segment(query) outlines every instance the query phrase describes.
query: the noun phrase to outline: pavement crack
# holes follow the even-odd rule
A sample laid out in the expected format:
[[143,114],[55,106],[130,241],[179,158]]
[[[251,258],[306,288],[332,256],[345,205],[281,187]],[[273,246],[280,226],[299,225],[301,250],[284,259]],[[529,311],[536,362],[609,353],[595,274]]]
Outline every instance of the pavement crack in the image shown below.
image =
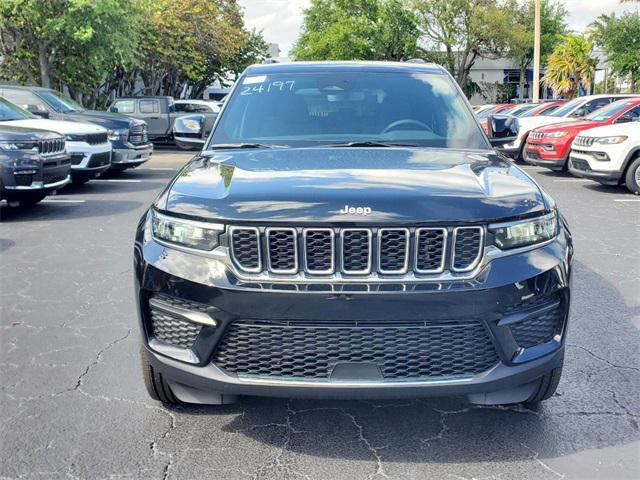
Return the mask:
[[584,351],[591,356],[596,359],[616,369],[629,370],[640,372],[640,368],[629,366],[619,365],[609,361],[602,357],[596,354],[587,348],[579,345],[573,344],[567,344],[568,347],[572,347],[580,349]]
[[385,478],[389,478],[388,477],[385,472],[381,457],[379,453],[379,450],[386,447],[374,447],[364,434],[364,428],[357,421],[354,415],[349,413],[344,409],[340,409],[341,412],[350,419],[352,423],[358,431],[359,440],[363,443],[375,458],[376,460],[376,471],[367,477],[369,480],[379,475]]

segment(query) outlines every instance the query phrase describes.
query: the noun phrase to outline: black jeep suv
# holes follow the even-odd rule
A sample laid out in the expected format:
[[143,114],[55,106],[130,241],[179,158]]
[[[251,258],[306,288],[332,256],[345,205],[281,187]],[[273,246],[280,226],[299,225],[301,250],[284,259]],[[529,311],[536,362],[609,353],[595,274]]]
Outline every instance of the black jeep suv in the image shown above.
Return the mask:
[[569,308],[572,249],[571,235],[553,200],[522,170],[493,151],[459,88],[444,68],[422,64],[330,62],[259,65],[248,68],[236,82],[203,152],[191,160],[160,194],[139,224],[135,245],[136,289],[143,343],[142,362],[149,395],[164,402],[220,404],[233,401],[236,395],[353,398],[464,395],[473,403],[494,404],[543,401],[555,392],[561,373]]
[[[65,149],[65,138],[59,134],[47,131],[11,126],[4,126],[0,123],[0,200],[5,200],[11,205],[30,206],[37,203],[50,194],[63,187],[71,181],[70,172],[71,164],[69,155]],[[0,110],[5,106],[0,103]]]

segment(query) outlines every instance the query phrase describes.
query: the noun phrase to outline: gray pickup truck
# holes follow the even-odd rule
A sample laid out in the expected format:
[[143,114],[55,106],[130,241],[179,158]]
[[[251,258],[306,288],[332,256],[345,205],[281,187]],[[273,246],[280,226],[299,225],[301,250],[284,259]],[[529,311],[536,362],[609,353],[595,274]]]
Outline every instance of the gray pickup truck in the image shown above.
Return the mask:
[[[116,99],[109,107],[109,111],[130,116],[145,121],[148,125],[148,137],[155,142],[175,142],[178,147],[186,149],[197,148],[203,144],[211,130],[220,110],[218,103],[210,101],[189,99],[181,99],[177,100],[169,96],[148,96],[146,97],[125,97]],[[177,124],[177,131],[174,129]]]

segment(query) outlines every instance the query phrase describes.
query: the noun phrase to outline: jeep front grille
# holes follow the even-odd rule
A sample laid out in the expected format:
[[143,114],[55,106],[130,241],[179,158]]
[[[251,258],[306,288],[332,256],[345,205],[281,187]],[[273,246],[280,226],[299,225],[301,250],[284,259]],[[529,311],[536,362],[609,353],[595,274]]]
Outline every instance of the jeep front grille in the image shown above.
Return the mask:
[[44,156],[53,155],[59,154],[65,151],[65,138],[57,138],[55,139],[51,139],[41,140],[37,142],[37,148],[39,153]]
[[316,228],[231,226],[227,237],[233,262],[240,272],[253,274],[270,273],[283,276],[302,274],[315,278],[339,274],[356,278],[374,274],[386,276],[399,276],[408,274],[427,275],[439,274],[447,270],[454,272],[469,272],[475,269],[481,261],[484,250],[484,228],[480,226],[447,228],[443,227],[406,228],[402,227],[364,228]]
[[542,132],[541,132],[534,131],[529,134],[528,138],[534,140],[539,140],[543,138],[544,138],[545,134]]
[[595,140],[595,137],[577,136],[574,141],[573,145],[576,146],[588,146],[586,147],[592,146]]
[[497,354],[484,326],[480,321],[400,322],[359,322],[351,321],[331,322],[238,320],[230,325],[214,354],[213,363],[229,374],[279,379],[327,381],[338,364],[363,363],[375,365],[380,372],[382,381],[421,380],[446,377],[469,376],[483,372],[498,363]]

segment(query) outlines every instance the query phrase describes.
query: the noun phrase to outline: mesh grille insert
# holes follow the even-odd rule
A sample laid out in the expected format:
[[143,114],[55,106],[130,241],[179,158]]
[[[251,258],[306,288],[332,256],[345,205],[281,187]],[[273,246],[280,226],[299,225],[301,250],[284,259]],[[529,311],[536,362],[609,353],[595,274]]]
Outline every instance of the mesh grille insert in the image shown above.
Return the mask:
[[314,230],[310,229],[304,231],[305,254],[306,270],[312,273],[332,273],[334,269],[334,236],[332,230],[326,229],[322,229]]
[[510,327],[517,344],[521,347],[526,348],[550,341],[552,340],[555,335],[561,332],[562,326],[562,320],[560,307],[541,314],[535,317],[526,319],[511,325]]
[[371,235],[369,230],[363,229],[353,230],[343,230],[342,246],[343,260],[343,271],[347,273],[369,273],[371,265]]
[[278,273],[292,273],[297,271],[297,244],[296,231],[293,229],[267,229],[267,236],[269,259],[269,266],[271,271]]
[[444,266],[444,256],[446,236],[446,229],[418,229],[416,235],[416,270],[423,273],[430,272],[435,272],[442,271]]
[[259,233],[257,229],[247,228],[237,228],[232,230],[231,235],[231,246],[234,259],[240,268],[246,271],[259,271],[261,268],[261,264],[259,242]]
[[381,229],[379,232],[379,241],[378,245],[379,251],[379,261],[378,268],[381,273],[403,273],[407,271],[408,262],[409,232],[405,229]]
[[455,230],[454,237],[455,241],[454,244],[453,267],[455,270],[462,271],[471,270],[475,265],[481,254],[483,231],[481,227],[460,227]]
[[179,319],[164,312],[150,307],[151,324],[153,336],[160,342],[183,348],[190,348],[193,344],[201,329],[199,325]]
[[337,325],[301,322],[272,323],[246,320],[233,322],[226,332],[214,355],[214,363],[229,373],[252,376],[328,380],[334,367],[341,362],[360,362],[375,363],[379,368],[384,380],[398,380],[471,375],[483,372],[499,361],[492,343],[481,323],[476,321],[462,322],[444,322],[436,324],[421,322],[370,324],[361,325],[356,322],[343,322]]

